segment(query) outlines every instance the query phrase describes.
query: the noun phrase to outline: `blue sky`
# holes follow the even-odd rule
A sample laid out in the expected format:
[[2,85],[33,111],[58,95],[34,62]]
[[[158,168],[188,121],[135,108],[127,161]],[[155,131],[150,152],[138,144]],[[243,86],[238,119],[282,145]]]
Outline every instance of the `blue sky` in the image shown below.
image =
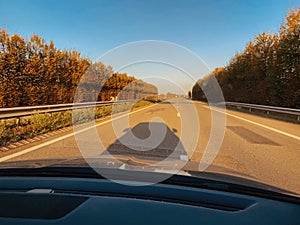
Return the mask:
[[239,51],[257,34],[266,31],[277,32],[288,10],[300,7],[300,0],[195,0],[141,1],[137,0],[113,1],[90,1],[66,0],[62,1],[56,0],[48,1],[28,0],[0,0],[0,27],[5,28],[10,34],[17,33],[28,38],[35,33],[49,41],[53,40],[58,48],[67,49],[75,49],[81,52],[85,56],[95,60],[109,50],[125,43],[143,40],[161,40],[173,42],[191,50],[201,57],[211,69],[226,65],[232,55]]

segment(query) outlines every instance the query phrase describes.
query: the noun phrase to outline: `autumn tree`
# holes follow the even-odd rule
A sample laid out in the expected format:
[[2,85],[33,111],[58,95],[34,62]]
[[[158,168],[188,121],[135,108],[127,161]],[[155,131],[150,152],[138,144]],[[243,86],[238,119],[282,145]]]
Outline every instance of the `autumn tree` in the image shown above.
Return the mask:
[[81,57],[80,53],[76,51],[61,50],[56,48],[53,41],[48,43],[37,35],[32,35],[28,41],[16,34],[11,36],[4,30],[0,30],[0,107],[28,106],[52,104],[71,103],[75,100],[80,102],[85,101],[110,100],[112,96],[118,96],[121,91],[122,93],[121,99],[136,99],[148,95],[157,95],[157,88],[153,86],[124,73],[114,73],[112,67],[107,66],[100,62],[92,62],[89,59]]
[[199,80],[193,87],[193,99],[205,100],[205,96],[201,88],[212,76],[216,77],[222,89],[226,101],[231,101],[281,106],[286,107],[293,107],[300,108],[300,16],[300,8],[297,10],[291,10],[288,14],[285,21],[281,26],[279,33],[271,34],[265,32],[254,37],[254,39],[247,44],[244,50],[234,55],[226,67],[222,68],[218,68],[206,77]]
[[277,61],[277,75],[281,85],[282,89],[281,96],[282,94],[282,100],[287,107],[296,107],[300,108],[300,7],[298,11],[294,10],[290,11],[287,16],[285,22],[281,25],[280,34],[280,38],[278,46]]

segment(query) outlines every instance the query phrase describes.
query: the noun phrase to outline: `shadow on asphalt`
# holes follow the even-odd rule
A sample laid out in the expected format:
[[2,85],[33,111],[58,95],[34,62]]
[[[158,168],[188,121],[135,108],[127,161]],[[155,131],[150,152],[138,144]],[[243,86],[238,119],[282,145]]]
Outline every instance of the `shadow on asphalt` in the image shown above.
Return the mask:
[[[149,127],[150,123],[146,122],[141,123],[130,129],[125,129],[125,134],[107,148],[108,149],[101,154],[106,156],[108,153],[112,155],[125,156],[138,158],[150,160],[157,160],[161,161],[169,157],[170,159],[179,160],[182,155],[187,156],[187,154],[180,140],[174,133],[176,133],[176,130],[172,130],[167,126],[163,123],[155,122],[151,122],[151,129],[153,132],[158,131],[162,129],[166,129],[165,137],[161,137],[162,141],[159,143],[152,143],[152,146],[156,146],[154,148],[150,149],[143,145],[143,140],[147,139],[151,134]],[[134,143],[134,138],[140,139],[139,143]]]

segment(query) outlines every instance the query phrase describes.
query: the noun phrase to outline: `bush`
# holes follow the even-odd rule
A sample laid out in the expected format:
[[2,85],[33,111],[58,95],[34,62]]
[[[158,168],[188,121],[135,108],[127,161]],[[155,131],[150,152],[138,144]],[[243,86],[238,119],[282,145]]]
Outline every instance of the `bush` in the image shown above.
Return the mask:
[[51,129],[51,126],[53,126],[53,122],[54,122],[52,117],[51,114],[47,113],[43,114],[35,114],[30,118],[30,122],[32,125],[33,131],[34,133],[38,133],[42,132],[42,133]]

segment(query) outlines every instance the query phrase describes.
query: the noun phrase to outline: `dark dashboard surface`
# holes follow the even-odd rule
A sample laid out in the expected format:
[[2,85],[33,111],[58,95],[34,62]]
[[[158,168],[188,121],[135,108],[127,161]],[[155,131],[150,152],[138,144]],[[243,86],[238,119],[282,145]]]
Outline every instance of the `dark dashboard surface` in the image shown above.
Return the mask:
[[69,177],[9,176],[1,176],[0,181],[0,224],[81,224],[178,224],[299,224],[300,218],[300,204],[234,193],[226,191],[167,184],[160,184],[141,186],[141,182],[127,181],[128,186],[103,179]]

